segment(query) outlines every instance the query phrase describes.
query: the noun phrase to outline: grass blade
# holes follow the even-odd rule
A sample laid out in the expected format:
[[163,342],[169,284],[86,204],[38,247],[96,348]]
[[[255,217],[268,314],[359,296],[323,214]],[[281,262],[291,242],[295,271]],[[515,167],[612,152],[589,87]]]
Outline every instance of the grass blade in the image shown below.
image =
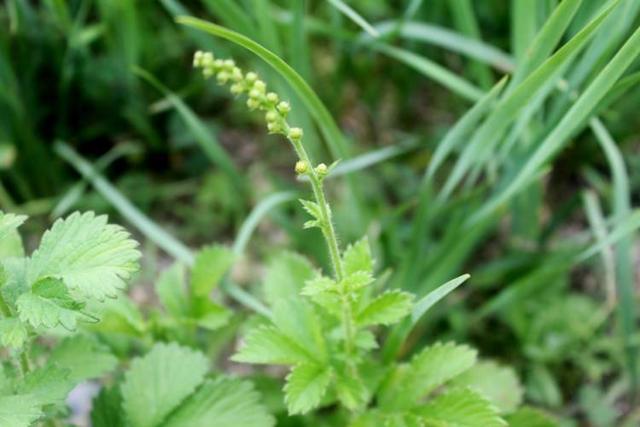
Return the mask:
[[375,38],[380,36],[379,32],[351,7],[347,4],[340,0],[328,0],[330,4],[352,21],[370,35]]

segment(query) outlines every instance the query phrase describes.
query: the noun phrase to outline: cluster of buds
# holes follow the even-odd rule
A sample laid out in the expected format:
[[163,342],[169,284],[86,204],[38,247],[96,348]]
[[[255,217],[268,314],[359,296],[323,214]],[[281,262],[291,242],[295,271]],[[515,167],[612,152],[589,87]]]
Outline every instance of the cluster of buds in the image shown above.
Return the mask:
[[197,51],[194,56],[193,67],[202,69],[203,77],[208,78],[215,77],[220,85],[230,84],[231,94],[238,95],[246,94],[248,98],[246,103],[250,110],[264,111],[269,133],[283,135],[293,142],[298,142],[302,139],[303,133],[302,129],[289,126],[286,120],[287,116],[291,109],[290,104],[286,101],[281,101],[276,93],[267,91],[267,85],[253,72],[243,73],[232,59],[216,59],[212,53],[208,52]]

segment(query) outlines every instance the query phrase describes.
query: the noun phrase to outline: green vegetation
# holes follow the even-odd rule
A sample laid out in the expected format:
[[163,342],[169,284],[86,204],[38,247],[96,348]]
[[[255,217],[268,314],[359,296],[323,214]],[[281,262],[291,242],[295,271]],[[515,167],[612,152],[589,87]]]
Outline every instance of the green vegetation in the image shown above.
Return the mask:
[[640,76],[640,3],[635,0],[486,1],[448,0],[391,2],[255,0],[162,0],[142,6],[130,0],[8,1],[0,6],[0,215],[0,427],[87,425],[109,427],[274,426],[621,426],[640,424],[640,324],[638,283],[640,163],[637,117]]

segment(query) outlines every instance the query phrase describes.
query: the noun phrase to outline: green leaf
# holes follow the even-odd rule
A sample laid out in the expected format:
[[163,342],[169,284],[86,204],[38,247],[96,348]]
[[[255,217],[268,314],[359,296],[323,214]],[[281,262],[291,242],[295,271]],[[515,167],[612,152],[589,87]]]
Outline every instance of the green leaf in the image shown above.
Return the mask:
[[298,295],[306,282],[316,276],[313,267],[307,259],[297,254],[289,252],[284,252],[275,256],[269,263],[263,284],[266,300],[272,305],[282,298],[290,298],[291,296]]
[[35,398],[29,395],[14,395],[12,396],[0,396],[0,427],[30,427],[36,420],[42,416],[40,406]]
[[301,202],[303,209],[314,219],[309,221],[305,222],[304,227],[306,229],[316,227],[322,227],[322,217],[323,219],[322,213],[320,207],[316,202],[300,199],[300,204]]
[[357,411],[364,408],[371,396],[369,391],[360,377],[354,375],[348,368],[343,366],[336,373],[335,387],[337,396],[341,404],[352,411]]
[[232,315],[232,311],[211,301],[207,300],[198,303],[198,309],[196,323],[201,327],[210,330],[215,330],[227,324]]
[[346,294],[350,294],[358,291],[364,288],[373,282],[374,278],[370,272],[361,271],[357,271],[348,275],[347,275],[339,282],[338,286],[341,293]]
[[313,357],[309,355],[307,351],[281,332],[275,327],[263,325],[251,330],[247,335],[241,348],[232,358],[233,361],[247,363],[294,365],[300,363],[314,363],[315,361]]
[[453,343],[437,343],[426,348],[412,358],[411,363],[399,365],[395,370],[381,391],[380,400],[384,407],[391,407],[408,408],[411,403],[416,401],[472,367],[476,363],[477,352],[466,345],[457,345]]
[[373,261],[370,247],[367,236],[353,244],[348,246],[343,255],[343,264],[346,276],[357,272],[364,272],[373,273]]
[[200,353],[174,344],[156,344],[148,354],[133,361],[130,368],[126,374],[121,389],[124,410],[131,427],[154,427],[158,425],[192,393],[204,379],[209,363],[206,357]]
[[332,279],[325,276],[319,275],[314,278],[307,281],[306,282],[304,287],[300,293],[305,296],[313,297],[322,294],[337,294],[339,290],[336,282]]
[[290,415],[300,414],[304,414],[313,409],[317,408],[326,392],[331,379],[331,371],[324,367],[312,364],[300,364],[292,369],[286,380],[286,384],[284,388],[286,401]]
[[192,272],[191,281],[191,288],[194,295],[199,296],[208,296],[211,292],[219,283],[222,278],[232,265],[235,259],[235,257],[230,249],[221,245],[213,245],[200,250],[196,255],[195,262]]
[[24,324],[19,319],[11,318],[0,319],[0,344],[4,347],[9,347],[15,349],[21,348],[28,337],[28,332]]
[[81,214],[76,212],[65,219],[57,220],[51,229],[45,232],[39,247],[32,255],[27,265],[27,278],[29,283],[34,283],[43,277],[55,277],[63,280],[69,289],[87,298],[102,299],[116,296],[116,290],[125,288],[125,282],[138,267],[139,252],[136,248],[137,244],[121,226],[107,224],[107,216],[97,216],[92,212]]
[[19,394],[28,395],[34,398],[38,405],[42,406],[47,405],[54,404],[58,405],[63,403],[69,393],[76,384],[69,380],[70,371],[51,364],[46,365],[28,373],[20,384],[17,390]]
[[99,394],[93,400],[91,414],[91,427],[117,427],[126,425],[125,417],[122,411],[122,398],[119,387],[114,386],[112,387],[103,387]]
[[389,325],[397,322],[410,313],[412,309],[414,296],[409,293],[397,290],[391,290],[380,295],[373,300],[357,314],[356,319],[357,324],[361,326],[375,325],[380,324],[385,325]]
[[162,427],[207,427],[211,426],[222,427],[272,427],[276,421],[260,403],[260,395],[254,389],[250,382],[224,378],[219,378],[215,380],[208,380],[199,388],[197,392],[183,403]]
[[54,348],[49,357],[49,362],[69,371],[69,380],[75,383],[79,383],[86,380],[100,377],[116,368],[118,364],[118,359],[109,352],[107,348],[103,348],[100,343],[90,337],[79,335],[65,339]]
[[17,215],[0,211],[0,241],[1,241],[8,237],[17,230],[17,228],[25,222],[28,216],[22,215]]
[[155,291],[161,303],[168,313],[175,317],[179,317],[188,316],[190,306],[189,298],[186,287],[186,272],[183,264],[176,262],[169,268],[162,272],[155,285]]
[[84,305],[73,300],[64,284],[61,280],[53,278],[45,278],[35,283],[30,292],[25,293],[19,297],[16,303],[19,316],[22,321],[31,325],[35,328],[43,327],[47,328],[51,328],[55,327],[59,324],[69,330],[75,329],[79,312]]
[[461,387],[468,387],[478,392],[491,401],[497,407],[501,414],[511,413],[516,410],[523,400],[523,390],[519,380],[513,368],[501,366],[492,361],[482,361],[477,364],[451,381],[450,385]]
[[539,410],[528,407],[524,407],[505,417],[510,427],[557,427],[558,423],[553,420],[550,416]]
[[418,412],[426,423],[429,425],[433,424],[438,426],[457,427],[506,427],[507,423],[500,417],[497,410],[490,402],[474,391],[467,389],[460,389],[447,392],[437,397],[420,408]]
[[291,341],[303,348],[310,357],[319,362],[326,360],[327,356],[327,350],[325,340],[319,319],[311,305],[305,301],[301,301],[296,298],[283,298],[275,304],[273,312],[273,322],[280,332],[287,336]]

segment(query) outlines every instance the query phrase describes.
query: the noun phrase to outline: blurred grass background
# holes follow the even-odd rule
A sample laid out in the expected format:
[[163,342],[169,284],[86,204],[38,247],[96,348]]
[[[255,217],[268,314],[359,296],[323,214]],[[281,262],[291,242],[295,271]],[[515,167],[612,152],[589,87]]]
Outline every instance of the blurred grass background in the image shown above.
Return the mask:
[[[293,156],[278,137],[265,136],[260,121],[211,82],[207,82],[190,70],[192,52],[205,48],[254,69],[294,106],[291,122],[303,127],[310,152],[321,161],[343,160],[329,185],[337,227],[346,243],[366,233],[374,244],[379,270],[387,272],[388,284],[424,294],[458,274],[471,273],[471,281],[435,310],[413,338],[414,343],[452,338],[471,342],[486,355],[516,366],[525,381],[527,399],[581,425],[607,426],[640,423],[640,412],[634,402],[640,369],[638,316],[639,250],[635,231],[640,224],[640,124],[639,2],[635,0],[503,0],[361,1],[247,0],[156,1],[110,0],[6,0],[0,7],[0,208],[34,216],[31,227],[42,228],[53,219],[78,208],[110,213],[139,231],[151,259],[157,246],[178,259],[186,249],[215,241],[230,243],[261,221],[247,243],[245,286],[250,291],[260,279],[258,265],[278,248],[291,248],[311,255],[319,265],[326,265],[319,235],[300,229],[304,218],[293,201],[303,189],[292,174]],[[283,73],[239,45],[175,22],[186,14],[220,24],[264,46],[287,63],[308,82],[335,121],[319,118]]]

